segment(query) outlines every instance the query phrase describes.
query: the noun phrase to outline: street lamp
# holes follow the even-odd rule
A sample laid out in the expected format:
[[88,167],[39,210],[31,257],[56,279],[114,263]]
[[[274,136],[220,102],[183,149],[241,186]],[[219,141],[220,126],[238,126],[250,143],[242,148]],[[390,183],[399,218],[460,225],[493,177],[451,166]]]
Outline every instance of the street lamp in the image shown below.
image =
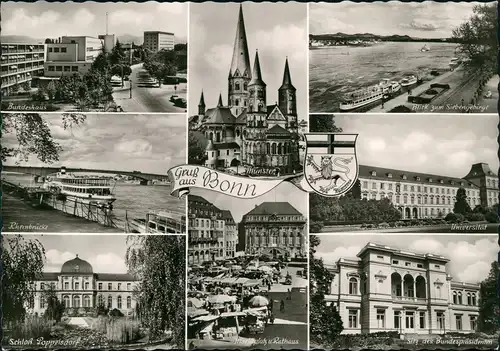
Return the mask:
[[130,85],[129,90],[129,98],[132,99],[132,80],[129,80]]

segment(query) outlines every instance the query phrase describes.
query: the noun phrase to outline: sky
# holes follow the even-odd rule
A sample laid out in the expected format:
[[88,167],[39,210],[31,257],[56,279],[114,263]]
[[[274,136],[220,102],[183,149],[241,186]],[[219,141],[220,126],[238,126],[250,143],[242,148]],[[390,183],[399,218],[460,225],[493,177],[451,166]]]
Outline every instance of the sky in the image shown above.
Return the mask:
[[40,241],[45,250],[46,262],[45,260],[44,272],[60,272],[62,265],[67,261],[73,259],[78,255],[79,258],[88,262],[91,264],[95,273],[126,273],[125,257],[127,246],[127,236],[123,235],[107,235],[103,234],[95,235],[50,235],[37,234],[33,235],[23,235],[24,240],[32,240],[36,239]]
[[109,2],[105,3],[87,2],[83,3],[63,2],[52,3],[41,1],[29,3],[2,1],[2,35],[23,35],[38,39],[55,38],[66,35],[78,35],[95,36],[106,33],[106,12],[108,12],[108,33],[118,35],[131,35],[143,38],[143,32],[149,30],[155,30],[175,33],[177,42],[186,42],[187,36],[187,24],[188,8],[187,4],[177,3],[161,3],[155,2],[137,3]]
[[[307,9],[306,4],[292,3],[254,3],[244,2],[243,9],[251,66],[253,70],[256,49],[258,49],[263,80],[267,85],[267,105],[273,105],[278,100],[278,90],[282,82],[286,56],[288,56],[292,82],[297,90],[297,107],[299,120],[306,119],[307,103]],[[201,91],[203,90],[207,108],[215,107],[221,92],[224,104],[227,104],[227,79],[230,67],[238,17],[239,4],[219,4],[209,2],[190,5],[190,23],[189,34],[190,38],[189,71],[189,115],[197,114]]]
[[196,188],[191,188],[190,194],[200,196],[222,210],[229,210],[231,213],[236,223],[240,223],[243,216],[257,206],[264,202],[288,202],[296,209],[306,217],[307,212],[308,196],[306,192],[299,190],[296,186],[286,182],[279,184],[275,189],[255,199],[241,199],[223,194],[214,191]]
[[338,3],[311,3],[310,8],[310,34],[331,34],[339,32],[350,34],[363,33],[370,33],[380,35],[391,35],[395,34],[426,38],[446,38],[451,37],[452,31],[471,16],[473,6],[479,4],[471,2],[454,2],[440,3],[431,1],[419,2],[401,2],[397,1],[366,3],[356,3],[348,1]]
[[[79,168],[130,171],[136,170],[145,173],[166,174],[169,168],[186,163],[186,119],[184,114],[147,115],[143,114],[132,115],[128,114],[87,114],[84,123],[65,130],[62,125],[62,119],[60,114],[46,114],[42,116],[49,126],[54,141],[60,144],[63,150],[60,154],[60,161],[51,165],[43,163],[33,156],[26,162],[19,162],[23,166],[64,166],[74,168]],[[5,134],[2,141],[4,146],[17,146],[17,140],[14,134]],[[15,165],[15,160],[8,159],[6,165]]]
[[465,114],[457,115],[413,114],[396,114],[392,113],[384,115],[380,114],[374,115],[361,114],[339,115],[334,116],[336,126],[342,128],[344,133],[355,133],[359,134],[356,144],[356,151],[359,164],[370,166],[395,169],[453,177],[462,178],[467,174],[474,163],[488,163],[492,171],[496,173],[499,169],[497,135],[498,116],[486,114],[476,115]]
[[492,262],[497,259],[498,246],[495,235],[455,235],[424,235],[420,234],[416,235],[344,235],[319,235],[321,243],[317,248],[316,256],[323,258],[325,264],[335,264],[339,258],[354,258],[368,242],[390,246],[394,248],[426,254],[427,253],[441,255],[450,260],[447,265],[448,273],[452,275],[453,280],[471,283],[477,283],[487,278]]

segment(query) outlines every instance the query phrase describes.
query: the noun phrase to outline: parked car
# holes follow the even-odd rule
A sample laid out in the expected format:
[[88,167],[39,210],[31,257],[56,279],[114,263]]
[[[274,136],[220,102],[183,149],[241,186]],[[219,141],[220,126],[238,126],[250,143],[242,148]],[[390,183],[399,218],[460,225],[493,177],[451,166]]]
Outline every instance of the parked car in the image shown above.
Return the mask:
[[173,95],[170,97],[170,101],[172,102],[176,102],[174,101],[179,98],[177,95]]
[[178,107],[185,108],[186,108],[187,104],[187,101],[183,98],[178,98],[174,100],[174,105]]

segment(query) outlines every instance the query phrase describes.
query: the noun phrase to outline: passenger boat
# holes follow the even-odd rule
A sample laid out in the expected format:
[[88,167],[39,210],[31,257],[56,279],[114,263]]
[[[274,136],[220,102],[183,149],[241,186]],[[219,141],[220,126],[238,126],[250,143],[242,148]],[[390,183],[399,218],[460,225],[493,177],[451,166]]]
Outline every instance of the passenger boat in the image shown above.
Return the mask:
[[132,233],[155,234],[182,234],[186,233],[186,216],[182,213],[170,211],[159,211],[157,212],[151,211],[146,214],[145,218],[141,218],[129,219],[127,214],[126,216],[127,232]]
[[388,79],[384,79],[378,84],[349,93],[344,96],[344,100],[340,104],[340,111],[350,111],[388,97],[391,94],[395,93],[401,88],[398,82],[391,81]]
[[83,203],[90,203],[104,206],[112,208],[112,204],[116,199],[112,192],[116,183],[117,182],[112,179],[101,177],[95,177],[79,176],[66,173],[65,167],[62,167],[60,171],[53,177],[47,177],[42,186],[45,189],[56,195],[60,200],[73,199]]
[[404,78],[400,81],[400,85],[403,87],[407,87],[417,83],[418,82],[418,78],[416,76],[412,75],[405,78]]
[[421,52],[425,52],[430,51],[430,49],[426,44],[421,48]]

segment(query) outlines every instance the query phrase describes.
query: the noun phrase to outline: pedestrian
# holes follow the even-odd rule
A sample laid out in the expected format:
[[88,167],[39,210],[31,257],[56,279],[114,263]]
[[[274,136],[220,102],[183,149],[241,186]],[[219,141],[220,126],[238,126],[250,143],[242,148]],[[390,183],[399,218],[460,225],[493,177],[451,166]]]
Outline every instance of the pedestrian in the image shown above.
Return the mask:
[[291,300],[291,291],[289,288],[287,292],[288,294],[287,299],[290,300]]
[[274,323],[274,319],[275,319],[273,314],[271,311],[270,318],[270,324],[273,325]]
[[282,314],[285,310],[285,305],[284,300],[281,300],[280,305],[280,312],[282,312]]
[[271,285],[268,281],[268,291],[272,290],[271,289]]

